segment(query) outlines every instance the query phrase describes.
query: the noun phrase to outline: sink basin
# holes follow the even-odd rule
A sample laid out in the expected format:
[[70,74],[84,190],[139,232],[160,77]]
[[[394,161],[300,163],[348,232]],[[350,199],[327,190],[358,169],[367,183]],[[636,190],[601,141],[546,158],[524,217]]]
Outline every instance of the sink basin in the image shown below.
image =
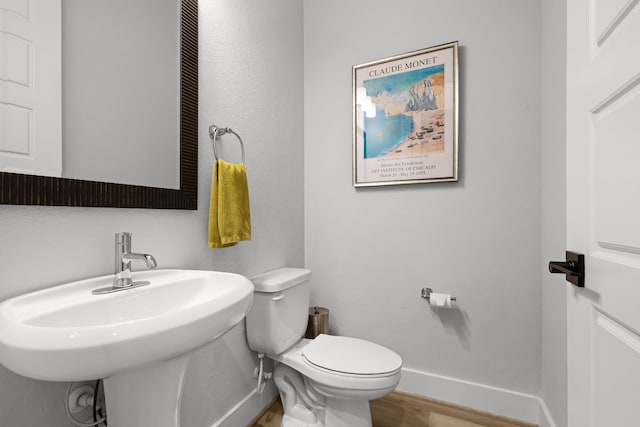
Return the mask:
[[[116,398],[110,391],[122,389],[130,400],[132,387],[150,381],[161,381],[164,375],[166,380],[163,384],[144,384],[144,393],[149,393],[150,387],[166,387],[167,382],[177,382],[178,395],[170,398],[179,398],[188,353],[216,339],[242,320],[249,309],[253,294],[253,284],[246,278],[237,274],[209,271],[177,270],[154,270],[132,273],[133,281],[151,281],[149,285],[101,295],[93,295],[92,290],[111,285],[114,275],[105,276],[60,285],[7,300],[0,304],[0,363],[16,373],[35,379],[53,381],[81,381],[102,378],[114,378],[114,381],[104,380],[107,394],[107,412]],[[123,418],[122,425],[139,425],[128,414]],[[109,412],[109,426],[118,425],[117,416]],[[157,412],[157,400],[152,410]],[[152,425],[179,425],[161,423]],[[151,422],[146,416],[144,422]]]
[[133,281],[148,280],[150,285],[105,295],[92,295],[91,290],[112,284],[113,276],[105,276],[61,285],[17,297],[0,304],[0,363],[14,372],[33,379],[56,381],[77,381],[109,377],[121,371],[157,361],[167,360],[189,352],[217,338],[243,319],[252,301],[253,284],[243,276],[223,272],[179,270],[154,270],[132,273]]

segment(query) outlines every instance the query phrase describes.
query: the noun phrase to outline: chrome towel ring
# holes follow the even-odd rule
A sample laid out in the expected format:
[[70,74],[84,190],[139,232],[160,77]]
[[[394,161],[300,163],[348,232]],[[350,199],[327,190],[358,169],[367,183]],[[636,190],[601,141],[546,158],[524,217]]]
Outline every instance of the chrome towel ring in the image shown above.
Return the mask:
[[240,136],[234,131],[230,128],[225,128],[212,125],[209,128],[209,134],[212,140],[213,146],[213,151],[215,160],[218,160],[219,158],[217,151],[216,143],[218,138],[228,133],[235,135],[240,143],[241,149],[242,158],[241,163],[244,164],[245,162],[245,151],[243,142]]

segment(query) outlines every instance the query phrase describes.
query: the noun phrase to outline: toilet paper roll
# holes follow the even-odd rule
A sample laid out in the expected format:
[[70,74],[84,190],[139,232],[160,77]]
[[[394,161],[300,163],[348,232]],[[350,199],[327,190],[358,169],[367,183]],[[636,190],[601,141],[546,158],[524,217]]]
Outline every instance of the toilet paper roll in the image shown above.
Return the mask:
[[451,307],[451,295],[449,294],[432,292],[429,296],[429,302],[432,307]]

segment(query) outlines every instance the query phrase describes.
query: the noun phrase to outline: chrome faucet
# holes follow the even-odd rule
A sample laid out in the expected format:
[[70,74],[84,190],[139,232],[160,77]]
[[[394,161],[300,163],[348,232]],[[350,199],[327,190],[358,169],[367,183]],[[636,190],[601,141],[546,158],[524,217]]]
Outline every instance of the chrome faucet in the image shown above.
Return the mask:
[[115,288],[131,287],[133,283],[131,277],[131,261],[136,260],[140,260],[145,262],[148,269],[153,269],[157,267],[156,259],[152,255],[146,254],[131,253],[131,233],[127,232],[121,232],[115,234],[115,261],[114,270],[115,276],[113,284],[114,289]]
[[127,232],[120,232],[115,234],[115,258],[114,271],[115,275],[112,286],[98,289],[91,292],[94,294],[103,294],[146,285],[151,283],[148,281],[143,281],[133,282],[131,276],[131,262],[135,260],[144,261],[146,265],[147,269],[153,269],[157,267],[157,263],[155,259],[152,255],[131,252],[131,233]]

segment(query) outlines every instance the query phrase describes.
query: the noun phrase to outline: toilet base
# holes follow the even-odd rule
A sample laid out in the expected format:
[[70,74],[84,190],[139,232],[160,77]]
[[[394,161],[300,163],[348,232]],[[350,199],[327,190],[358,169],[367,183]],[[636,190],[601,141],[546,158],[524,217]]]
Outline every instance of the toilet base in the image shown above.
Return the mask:
[[325,417],[324,422],[311,423],[294,418],[289,415],[285,414],[282,420],[281,427],[372,427],[370,409],[368,401],[359,401],[335,399],[329,399],[324,413]]
[[328,398],[325,413],[325,427],[372,427],[371,413],[368,400],[360,400],[340,399]]
[[285,414],[283,417],[281,424],[281,427],[324,427],[323,424],[317,423],[309,423],[295,419]]
[[324,423],[325,427],[371,427],[371,411],[368,400],[329,399],[327,401],[327,406],[324,417]]
[[284,411],[281,427],[372,427],[369,399],[354,399],[342,396],[336,397],[335,389],[331,389],[331,397],[318,391],[317,385],[292,368],[280,363],[276,368],[274,374],[274,381],[280,393]]

